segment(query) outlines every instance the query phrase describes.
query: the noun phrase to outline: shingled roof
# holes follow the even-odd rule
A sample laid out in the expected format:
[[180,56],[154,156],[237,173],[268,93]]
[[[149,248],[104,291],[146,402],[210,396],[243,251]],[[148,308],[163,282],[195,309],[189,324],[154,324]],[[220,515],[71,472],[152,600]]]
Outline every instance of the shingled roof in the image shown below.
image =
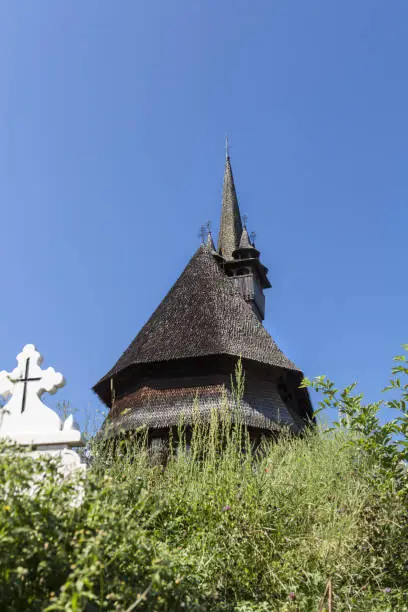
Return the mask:
[[193,256],[181,275],[150,318],[114,366],[94,387],[96,393],[100,384],[107,379],[132,365],[214,355],[227,354],[291,370],[299,371],[293,363],[283,354],[229,278],[221,270],[209,248],[205,245],[201,245]]
[[[209,418],[211,411],[226,405],[232,409],[235,405],[229,378],[225,375],[215,384],[207,376],[197,377],[184,377],[183,382],[184,387],[180,387],[179,381],[166,378],[161,379],[144,380],[140,387],[119,399],[115,404],[115,410],[106,421],[105,428],[107,436],[115,435],[120,431],[133,430],[142,426],[155,429],[178,426],[182,414],[184,425],[191,425],[198,414],[205,419]],[[296,413],[289,411],[278,391],[274,382],[270,380],[247,380],[245,391],[240,403],[242,421],[245,425],[267,431],[278,431],[283,427],[288,427],[295,432],[300,431],[304,426],[304,421]]]

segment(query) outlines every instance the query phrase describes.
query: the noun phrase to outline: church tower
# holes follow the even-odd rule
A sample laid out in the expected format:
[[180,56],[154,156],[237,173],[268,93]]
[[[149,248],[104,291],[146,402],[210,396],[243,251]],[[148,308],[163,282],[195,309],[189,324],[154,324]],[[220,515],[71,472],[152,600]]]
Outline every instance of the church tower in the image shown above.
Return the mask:
[[177,427],[181,413],[188,425],[196,398],[201,415],[207,417],[223,396],[232,397],[231,379],[237,360],[241,357],[245,375],[245,389],[242,405],[243,419],[254,440],[265,434],[277,434],[283,425],[299,433],[314,416],[307,389],[298,389],[304,375],[280,350],[262,324],[265,313],[265,289],[271,288],[267,268],[260,262],[260,255],[241,217],[229,155],[227,153],[222,197],[221,218],[217,250],[210,231],[176,282],[112,369],[94,386],[94,390],[110,409],[107,421],[109,432],[132,431],[143,425],[148,427],[150,440],[165,442],[171,429]]
[[272,287],[267,277],[267,268],[260,263],[259,252],[252,243],[245,223],[243,227],[240,213],[231,166],[230,158],[227,153],[224,180],[220,228],[218,244],[218,252],[223,259],[223,268],[227,276],[231,277],[234,284],[245,300],[249,304],[260,321],[264,321],[265,311],[265,302],[264,289]]

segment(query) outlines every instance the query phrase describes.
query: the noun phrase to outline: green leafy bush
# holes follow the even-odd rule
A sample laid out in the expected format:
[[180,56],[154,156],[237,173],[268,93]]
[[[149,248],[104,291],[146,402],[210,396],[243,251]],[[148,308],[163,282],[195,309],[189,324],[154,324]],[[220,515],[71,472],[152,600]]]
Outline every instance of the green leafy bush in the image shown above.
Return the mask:
[[210,425],[196,422],[189,452],[182,444],[163,467],[152,462],[144,442],[123,442],[126,452],[113,454],[95,442],[93,452],[95,459],[84,480],[82,503],[76,504],[78,482],[61,481],[55,461],[44,459],[33,461],[26,453],[5,447],[0,451],[0,609],[9,611],[32,610],[159,610],[203,610],[248,612],[328,609],[328,598],[335,610],[408,610],[408,518],[407,507],[408,487],[405,466],[407,458],[407,388],[398,377],[408,373],[402,356],[389,385],[394,398],[385,405],[399,410],[394,420],[381,426],[378,417],[379,404],[364,405],[362,396],[353,395],[353,386],[339,393],[324,377],[303,383],[323,392],[322,406],[337,408],[340,418],[331,428],[312,428],[300,439],[284,433],[278,443],[267,441],[255,456],[239,422],[233,428],[227,404],[213,413]]

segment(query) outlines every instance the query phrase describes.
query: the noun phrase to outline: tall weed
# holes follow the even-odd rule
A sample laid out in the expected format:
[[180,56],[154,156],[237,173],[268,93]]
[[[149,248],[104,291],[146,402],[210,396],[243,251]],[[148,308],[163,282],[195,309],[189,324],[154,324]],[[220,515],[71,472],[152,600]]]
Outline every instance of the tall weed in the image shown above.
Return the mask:
[[[408,372],[397,369],[389,386],[402,392],[391,400],[400,413],[390,424],[380,425],[377,404],[365,406],[351,387],[340,393],[326,378],[304,383],[323,392],[323,405],[338,408],[339,420],[330,429],[311,428],[300,438],[283,431],[278,442],[266,439],[255,454],[240,418],[240,398],[242,394],[242,373],[238,373],[236,400],[229,406],[226,399],[214,410],[208,423],[196,416],[188,446],[185,425],[180,422],[178,448],[174,439],[166,464],[154,463],[148,449],[146,432],[133,440],[124,437],[111,448],[99,440],[92,445],[94,461],[84,480],[85,492],[81,506],[71,504],[76,482],[60,481],[55,462],[46,459],[34,462],[26,453],[3,447],[0,453],[0,610],[111,610],[274,611],[316,611],[330,605],[322,597],[330,583],[333,610],[407,610],[408,540],[406,462],[406,385],[395,380]],[[34,494],[30,485],[34,478],[37,484]]]

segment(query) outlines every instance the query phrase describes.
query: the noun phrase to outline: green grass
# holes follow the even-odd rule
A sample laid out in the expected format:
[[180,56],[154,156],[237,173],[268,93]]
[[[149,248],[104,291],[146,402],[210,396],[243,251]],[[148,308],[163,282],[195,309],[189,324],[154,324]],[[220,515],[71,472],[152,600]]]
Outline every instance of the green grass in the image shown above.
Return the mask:
[[[211,425],[196,424],[190,451],[174,453],[165,466],[154,464],[143,444],[124,443],[127,452],[118,457],[95,447],[96,460],[86,476],[83,502],[75,507],[75,484],[60,481],[54,464],[46,460],[34,462],[24,454],[3,449],[0,460],[0,609],[9,611],[32,610],[126,610],[295,611],[328,609],[328,601],[319,606],[327,585],[331,581],[333,610],[382,611],[407,610],[408,525],[406,480],[398,480],[390,468],[385,471],[377,454],[363,450],[356,433],[341,427],[332,431],[312,430],[301,439],[283,435],[278,443],[266,442],[256,457],[245,443],[240,426],[233,428],[227,406],[214,413]],[[27,490],[36,473],[48,472],[38,483],[35,496]]]

